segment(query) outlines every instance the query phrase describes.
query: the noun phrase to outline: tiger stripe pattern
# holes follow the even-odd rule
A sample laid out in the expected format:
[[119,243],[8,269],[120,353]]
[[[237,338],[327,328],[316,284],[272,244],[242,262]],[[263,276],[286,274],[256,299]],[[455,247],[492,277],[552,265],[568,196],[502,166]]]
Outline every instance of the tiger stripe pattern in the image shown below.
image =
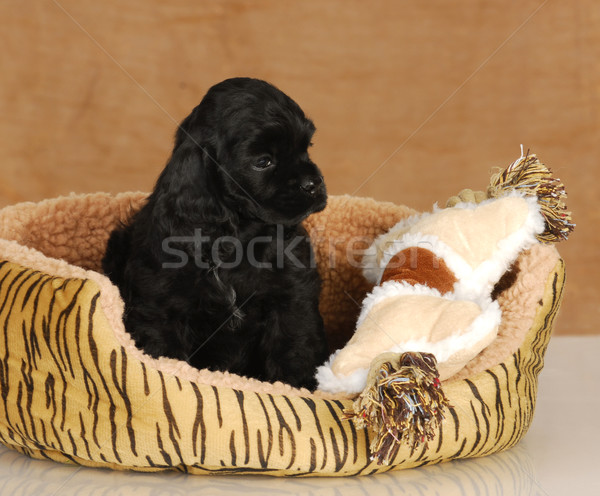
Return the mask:
[[0,442],[31,457],[75,464],[147,471],[173,469],[191,473],[260,473],[291,476],[322,475],[363,475],[463,458],[483,456],[512,447],[522,438],[532,421],[537,391],[537,379],[562,295],[565,268],[561,260],[550,275],[534,323],[519,350],[506,361],[474,377],[449,383],[444,387],[451,405],[434,440],[412,451],[404,445],[387,467],[371,461],[369,450],[371,433],[341,419],[342,412],[351,406],[351,401],[259,393],[190,382],[154,369],[131,356],[116,340],[99,303],[101,295],[96,283],[88,279],[62,279],[6,261],[0,261]]

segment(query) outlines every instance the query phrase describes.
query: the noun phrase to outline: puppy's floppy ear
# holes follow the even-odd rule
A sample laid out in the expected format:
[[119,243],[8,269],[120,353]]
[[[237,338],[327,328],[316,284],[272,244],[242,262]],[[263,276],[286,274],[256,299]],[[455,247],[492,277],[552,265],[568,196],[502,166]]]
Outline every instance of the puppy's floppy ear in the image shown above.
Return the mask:
[[153,207],[153,219],[165,234],[189,236],[194,234],[194,229],[202,229],[205,234],[212,235],[211,230],[221,230],[224,223],[231,219],[231,213],[220,199],[221,183],[220,179],[221,167],[216,161],[209,145],[200,145],[189,139],[177,143],[168,163],[157,181],[154,191],[149,200]]

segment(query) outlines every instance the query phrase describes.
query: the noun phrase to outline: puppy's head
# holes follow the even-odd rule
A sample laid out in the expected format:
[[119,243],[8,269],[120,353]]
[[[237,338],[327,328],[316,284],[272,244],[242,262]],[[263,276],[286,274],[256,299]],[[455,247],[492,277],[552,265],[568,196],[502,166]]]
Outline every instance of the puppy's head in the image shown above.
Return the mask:
[[212,87],[202,101],[182,123],[177,132],[172,163],[178,155],[185,164],[183,174],[191,174],[190,180],[195,182],[195,193],[200,196],[210,195],[226,210],[235,211],[242,218],[256,219],[266,223],[297,224],[312,213],[322,210],[326,206],[327,194],[321,171],[311,160],[308,152],[315,129],[314,125],[294,101],[269,83],[250,78],[233,78]]

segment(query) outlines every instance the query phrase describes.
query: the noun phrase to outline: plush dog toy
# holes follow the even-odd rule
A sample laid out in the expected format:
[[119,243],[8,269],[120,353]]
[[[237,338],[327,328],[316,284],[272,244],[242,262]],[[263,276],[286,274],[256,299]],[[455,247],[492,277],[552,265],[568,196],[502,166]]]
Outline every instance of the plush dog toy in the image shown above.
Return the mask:
[[348,416],[360,424],[369,421],[389,423],[388,428],[376,429],[381,435],[373,441],[380,460],[391,456],[394,443],[406,433],[405,439],[417,443],[429,437],[433,427],[442,417],[446,402],[440,384],[453,376],[495,339],[502,316],[500,308],[494,297],[494,288],[505,274],[509,273],[520,252],[539,242],[550,242],[566,239],[573,226],[564,203],[564,188],[535,156],[523,155],[505,170],[493,177],[485,201],[472,194],[472,202],[459,201],[452,207],[407,218],[376,239],[363,256],[364,276],[376,286],[363,302],[355,333],[344,348],[336,352],[316,372],[320,390],[337,393],[361,394]]

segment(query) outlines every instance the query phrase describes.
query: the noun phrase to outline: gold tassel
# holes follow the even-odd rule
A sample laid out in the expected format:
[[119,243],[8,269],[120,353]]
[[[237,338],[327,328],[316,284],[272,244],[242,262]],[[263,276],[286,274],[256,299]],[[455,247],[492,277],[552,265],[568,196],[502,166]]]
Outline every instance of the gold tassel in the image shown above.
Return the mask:
[[443,408],[448,406],[448,401],[441,387],[435,356],[428,353],[408,352],[402,354],[388,353],[380,355],[372,365],[366,388],[355,401],[352,409],[344,412],[343,419],[352,419],[358,428],[367,427],[375,434],[370,447],[372,461],[376,460],[378,464],[388,464],[396,455],[403,441],[413,449],[434,438],[436,429],[444,417]]
[[571,217],[571,212],[567,210],[565,200],[567,196],[563,184],[558,178],[554,178],[548,168],[540,162],[536,155],[528,152],[504,170],[492,176],[488,190],[488,197],[497,198],[513,190],[521,192],[528,196],[536,196],[546,225],[545,230],[536,237],[539,241],[547,243],[566,240],[575,227]]

